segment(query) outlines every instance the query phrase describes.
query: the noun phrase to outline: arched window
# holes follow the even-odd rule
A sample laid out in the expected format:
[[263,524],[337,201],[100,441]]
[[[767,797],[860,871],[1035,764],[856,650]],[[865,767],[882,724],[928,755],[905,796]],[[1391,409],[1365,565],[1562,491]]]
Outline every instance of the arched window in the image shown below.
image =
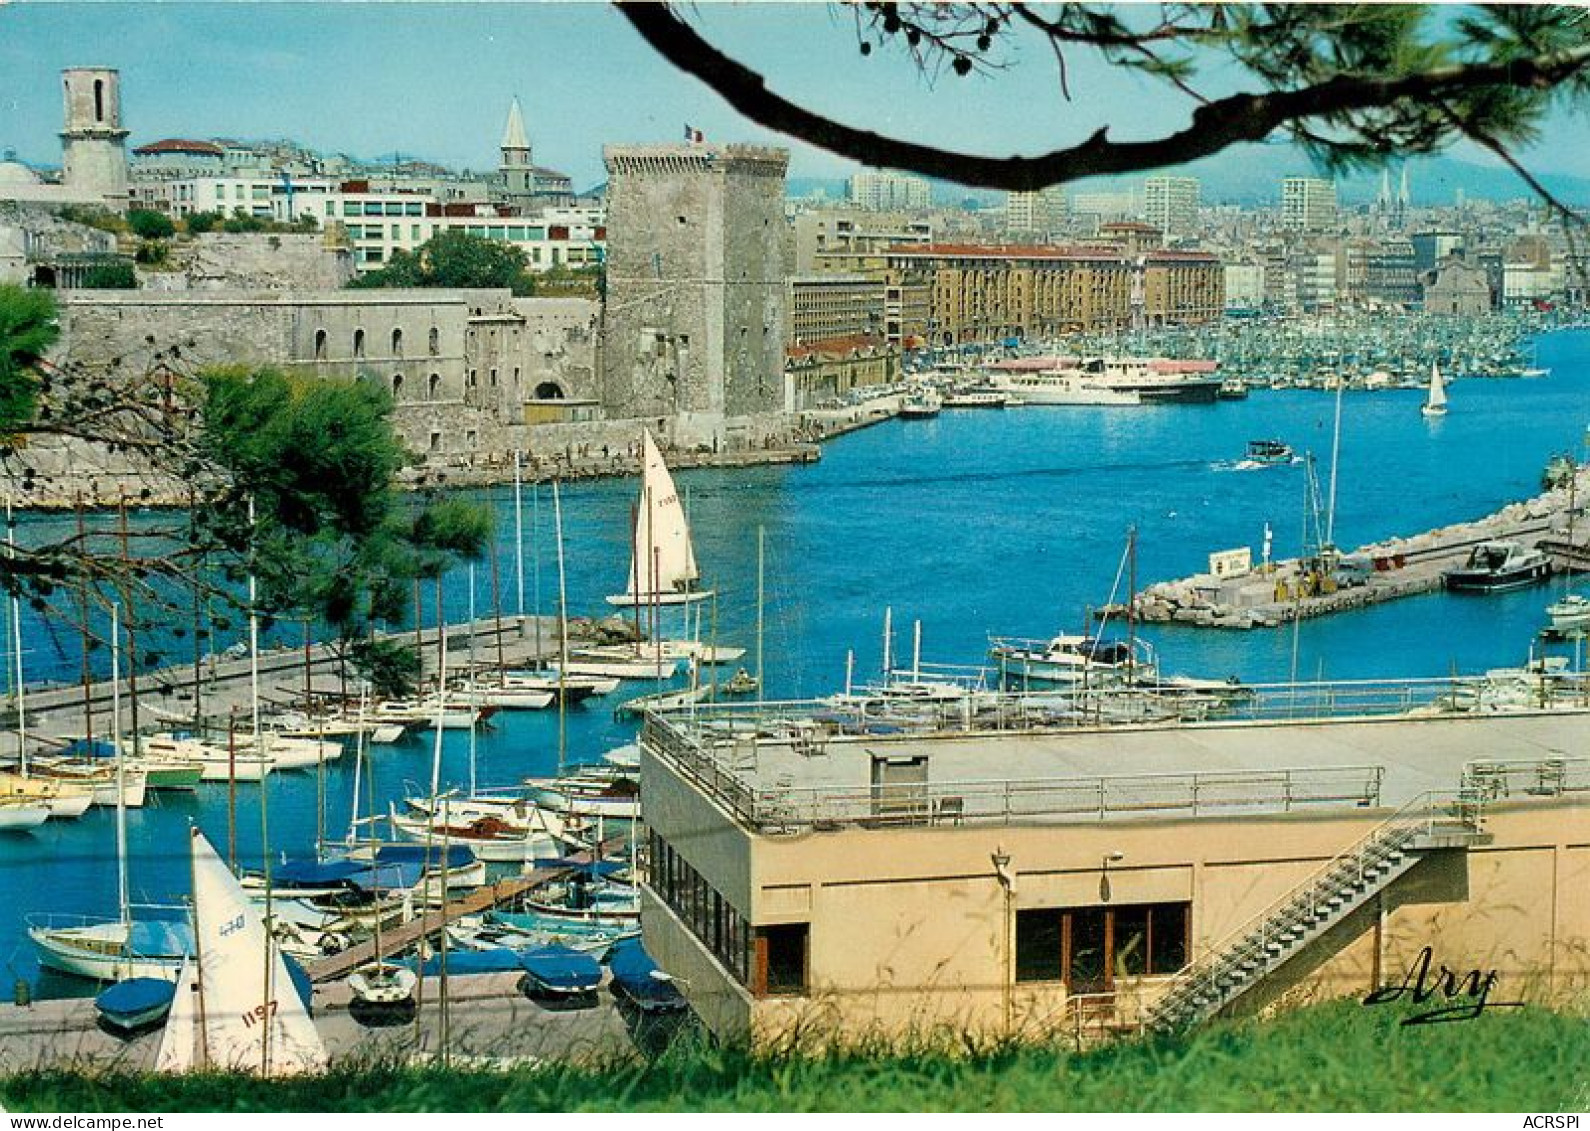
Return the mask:
[[353,356],[361,359],[365,357],[365,331],[361,328],[355,330],[353,334]]
[[94,95],[95,115],[96,121],[104,122],[104,85],[103,80],[96,79],[94,83]]
[[395,357],[401,357],[403,354],[403,333],[401,328],[393,328],[391,335],[391,354]]
[[317,361],[324,361],[326,357],[328,335],[326,330],[322,329],[317,329],[314,338],[314,359]]
[[434,357],[439,355],[439,330],[434,326],[430,328],[429,335],[428,351],[430,356]]
[[391,380],[391,388],[394,401],[400,397],[403,384],[403,378],[402,374],[394,374]]
[[434,400],[438,399],[441,387],[441,378],[440,374],[434,372],[429,375],[428,384],[428,389],[429,399]]

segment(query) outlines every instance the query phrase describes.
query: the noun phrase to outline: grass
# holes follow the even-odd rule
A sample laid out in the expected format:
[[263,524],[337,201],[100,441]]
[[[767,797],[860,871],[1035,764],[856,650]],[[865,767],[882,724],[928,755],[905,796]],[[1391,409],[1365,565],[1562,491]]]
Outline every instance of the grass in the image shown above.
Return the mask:
[[189,1110],[264,1111],[600,1110],[773,1111],[1555,1111],[1580,1110],[1590,1097],[1590,1020],[1537,1008],[1490,1012],[1469,1022],[1403,1027],[1398,1010],[1337,1002],[1297,1011],[1272,1021],[1215,1024],[1185,1037],[1125,1041],[1079,1054],[1031,1045],[957,1057],[940,1052],[852,1052],[802,1057],[753,1055],[742,1049],[691,1044],[675,1047],[649,1065],[547,1066],[532,1070],[481,1072],[376,1065],[337,1069],[321,1077],[277,1082],[204,1074],[180,1078],[104,1073],[37,1072],[0,1079],[0,1100],[13,1111],[132,1111]]

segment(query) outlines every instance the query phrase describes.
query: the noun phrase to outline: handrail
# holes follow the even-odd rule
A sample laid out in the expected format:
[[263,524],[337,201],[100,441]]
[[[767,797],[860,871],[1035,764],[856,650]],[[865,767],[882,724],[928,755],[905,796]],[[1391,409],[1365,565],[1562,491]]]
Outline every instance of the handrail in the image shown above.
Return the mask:
[[1202,958],[1195,960],[1177,974],[1174,983],[1153,1009],[1162,1015],[1166,1007],[1257,952],[1262,955],[1280,932],[1315,917],[1321,903],[1330,899],[1349,878],[1361,883],[1369,863],[1378,863],[1390,853],[1383,850],[1382,840],[1408,840],[1420,830],[1432,831],[1443,814],[1478,832],[1483,817],[1483,799],[1475,790],[1428,791],[1414,797],[1352,845],[1338,853],[1309,876],[1211,945]]

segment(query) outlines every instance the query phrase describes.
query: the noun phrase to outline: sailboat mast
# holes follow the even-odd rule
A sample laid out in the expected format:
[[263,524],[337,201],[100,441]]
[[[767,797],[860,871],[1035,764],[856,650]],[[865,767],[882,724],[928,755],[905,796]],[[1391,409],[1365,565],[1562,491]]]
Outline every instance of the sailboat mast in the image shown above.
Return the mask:
[[435,731],[430,793],[433,800],[439,791],[439,785],[446,703],[445,695],[446,679],[446,622],[438,621],[439,639],[439,659],[437,705],[434,725]]
[[515,530],[515,561],[518,616],[522,619],[526,614],[526,601],[524,563],[524,544],[521,455],[517,448],[514,453],[514,508]]
[[[86,582],[80,579],[77,588],[80,627],[81,657],[80,671],[83,693],[85,740],[91,750],[94,736],[92,688],[90,657],[90,621]],[[81,492],[74,495],[74,507],[76,514],[76,531],[79,545],[86,545],[86,532]]]
[[[13,662],[17,711],[17,747],[20,773],[24,777],[28,776],[26,737],[26,710],[22,652],[22,640],[20,602],[14,591],[10,599],[12,640],[14,657]],[[15,542],[15,522],[12,512],[12,503],[9,495],[6,501],[7,557],[14,559],[16,555]]]
[[1333,428],[1331,463],[1326,521],[1325,542],[1327,547],[1334,549],[1334,523],[1337,493],[1337,480],[1343,396],[1345,382],[1338,373]]
[[765,602],[765,527],[759,524],[758,531],[757,615],[756,638],[756,674],[759,698],[765,698],[764,654]]
[[558,608],[559,651],[560,657],[558,673],[558,775],[562,776],[565,771],[567,739],[566,726],[566,676],[568,664],[568,632],[565,570],[560,497],[558,481],[554,479],[552,483],[559,593]]
[[470,627],[469,634],[469,664],[470,672],[468,684],[470,690],[468,705],[471,714],[469,732],[469,790],[472,797],[476,791],[476,770],[477,732],[475,714],[476,692],[476,663],[474,626],[476,613],[475,598],[475,564],[472,560],[468,566],[468,607]]
[[127,837],[125,803],[125,772],[123,746],[121,740],[120,651],[120,603],[111,602],[111,623],[112,741],[115,754],[116,778],[116,828],[118,899],[119,914],[123,926],[130,926],[129,888],[127,862]]

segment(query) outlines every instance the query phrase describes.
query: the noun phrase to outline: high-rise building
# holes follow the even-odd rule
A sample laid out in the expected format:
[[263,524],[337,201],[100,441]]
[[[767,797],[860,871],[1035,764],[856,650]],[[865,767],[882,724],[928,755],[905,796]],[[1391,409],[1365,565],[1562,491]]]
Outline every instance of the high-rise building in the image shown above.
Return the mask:
[[720,437],[725,418],[783,411],[787,276],[784,204],[788,150],[736,145],[692,144],[606,147],[608,242],[602,397],[613,417],[676,417],[677,439],[699,442]]
[[1333,228],[1337,220],[1337,195],[1334,181],[1307,177],[1285,177],[1282,184],[1282,225],[1289,230],[1308,232],[1323,232]]
[[1190,235],[1197,232],[1201,185],[1197,178],[1174,176],[1157,176],[1146,179],[1144,191],[1145,221],[1161,230],[1167,238]]
[[854,174],[849,181],[849,201],[860,208],[876,211],[904,210],[921,211],[929,209],[932,203],[931,186],[926,180],[918,177],[882,171],[865,171]]
[[1068,205],[1064,189],[1058,185],[1035,191],[1015,191],[1007,193],[1004,205],[1004,229],[1007,235],[1015,237],[1032,237],[1045,238],[1059,233],[1064,229],[1068,213]]

